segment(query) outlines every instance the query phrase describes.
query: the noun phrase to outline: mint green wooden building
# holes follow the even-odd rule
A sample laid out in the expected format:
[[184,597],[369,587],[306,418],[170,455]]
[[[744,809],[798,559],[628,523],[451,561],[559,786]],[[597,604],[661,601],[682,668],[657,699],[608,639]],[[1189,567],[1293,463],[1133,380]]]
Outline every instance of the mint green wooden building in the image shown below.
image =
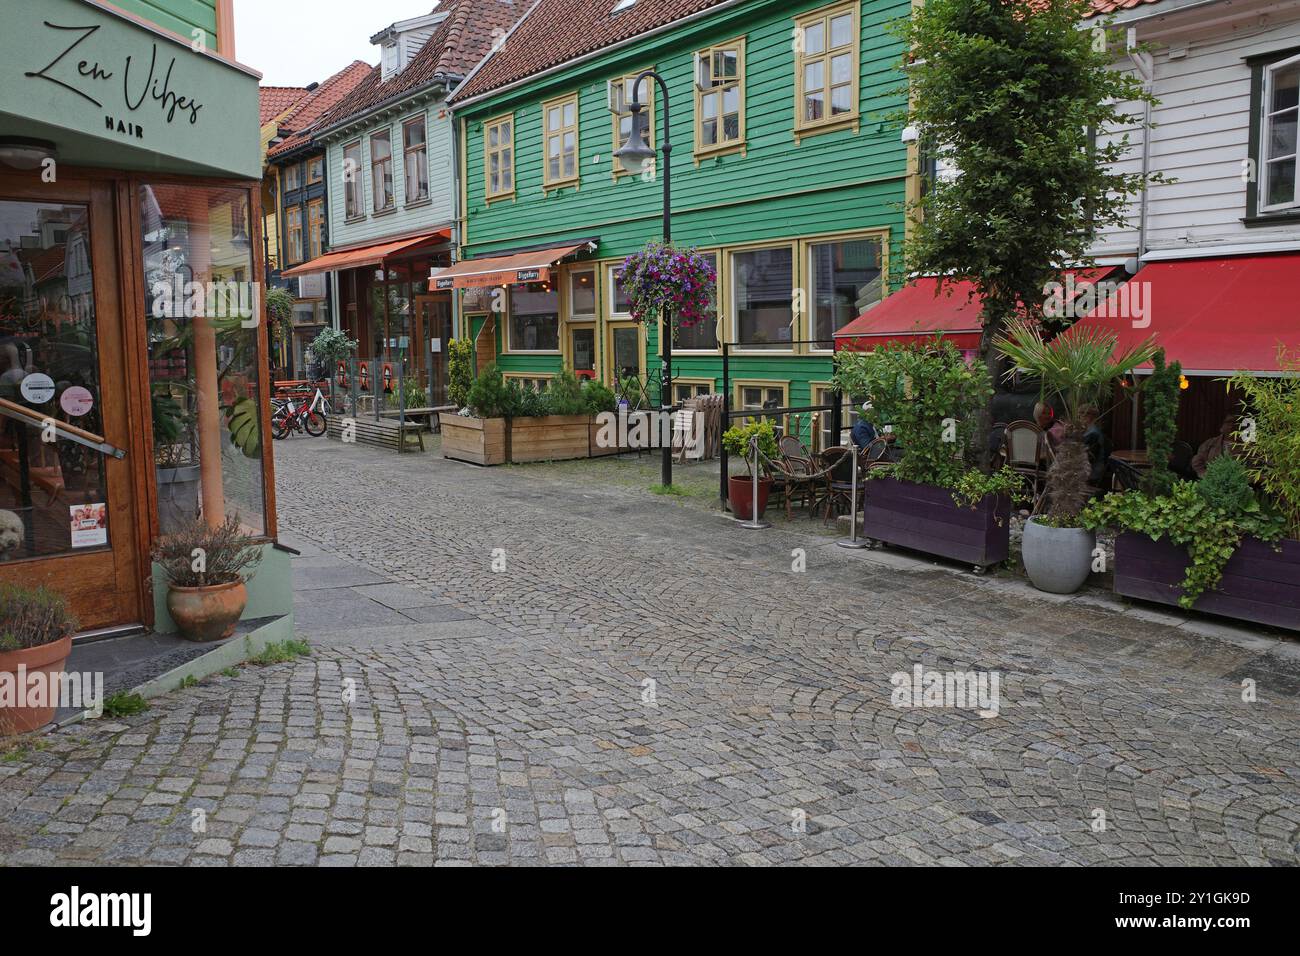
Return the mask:
[[[538,388],[565,367],[610,383],[630,372],[658,381],[659,328],[632,322],[613,273],[625,256],[662,234],[662,181],[621,171],[612,154],[627,136],[630,81],[642,69],[658,70],[669,87],[674,241],[713,255],[719,276],[716,324],[681,332],[674,343],[675,399],[722,389],[722,342],[728,342],[733,408],[789,407],[825,402],[832,374],[832,333],[888,291],[889,259],[899,257],[915,163],[888,114],[902,105],[901,42],[888,26],[910,12],[908,0],[861,0],[835,3],[762,0],[610,0],[605,6],[541,0],[451,97],[461,167],[458,226],[460,260],[443,284],[458,287],[459,326],[476,338],[480,367],[494,358],[506,375]],[[823,446],[836,442],[824,415],[816,436],[806,415],[797,422],[805,439]],[[664,106],[653,91],[652,145],[659,145]]]

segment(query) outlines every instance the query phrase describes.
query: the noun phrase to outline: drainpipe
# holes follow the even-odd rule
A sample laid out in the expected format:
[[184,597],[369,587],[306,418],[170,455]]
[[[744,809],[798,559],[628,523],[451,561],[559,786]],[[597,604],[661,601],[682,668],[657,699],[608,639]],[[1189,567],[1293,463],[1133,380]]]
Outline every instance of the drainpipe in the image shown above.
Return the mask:
[[[1137,246],[1136,267],[1140,269],[1145,254],[1148,250],[1148,205],[1152,128],[1151,129],[1152,105],[1148,99],[1144,104],[1143,119],[1143,141],[1141,155],[1141,167],[1142,185],[1139,202],[1139,233]],[[1138,49],[1137,28],[1130,26],[1127,31],[1127,50],[1130,61],[1143,81],[1143,91],[1150,96],[1154,88],[1154,62],[1150,53]]]

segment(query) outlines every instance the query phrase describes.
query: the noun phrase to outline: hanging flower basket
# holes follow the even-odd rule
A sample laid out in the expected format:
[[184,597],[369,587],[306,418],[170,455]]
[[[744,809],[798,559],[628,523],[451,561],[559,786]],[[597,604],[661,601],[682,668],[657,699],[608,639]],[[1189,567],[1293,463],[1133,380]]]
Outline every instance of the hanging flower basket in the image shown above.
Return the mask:
[[693,248],[685,249],[658,242],[650,242],[641,250],[627,257],[616,274],[630,301],[630,314],[635,321],[654,320],[665,308],[674,316],[676,328],[688,328],[705,321],[713,322],[715,315],[716,272],[709,260]]

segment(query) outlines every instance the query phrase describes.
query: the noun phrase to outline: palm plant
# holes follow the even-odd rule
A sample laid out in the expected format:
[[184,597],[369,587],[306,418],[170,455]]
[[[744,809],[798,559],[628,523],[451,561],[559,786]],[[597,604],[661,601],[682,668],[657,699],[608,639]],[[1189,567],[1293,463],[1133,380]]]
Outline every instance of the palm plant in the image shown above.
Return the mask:
[[1008,375],[1017,370],[1039,378],[1044,400],[1053,395],[1059,398],[1063,411],[1064,435],[1056,451],[1056,458],[1048,473],[1046,517],[1059,527],[1079,527],[1078,515],[1090,497],[1088,481],[1090,467],[1083,439],[1082,411],[1085,406],[1098,404],[1115,381],[1152,359],[1158,349],[1152,336],[1117,353],[1118,335],[1102,328],[1075,325],[1049,341],[1039,324],[1020,319],[1009,322],[1006,333],[998,337],[994,346],[1014,364]]

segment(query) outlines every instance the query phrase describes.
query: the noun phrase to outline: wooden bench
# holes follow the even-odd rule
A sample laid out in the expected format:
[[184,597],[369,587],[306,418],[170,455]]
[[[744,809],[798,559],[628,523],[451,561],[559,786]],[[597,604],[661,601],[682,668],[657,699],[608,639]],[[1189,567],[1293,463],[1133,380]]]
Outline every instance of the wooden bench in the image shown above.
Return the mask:
[[425,426],[417,422],[407,422],[403,425],[397,421],[386,419],[378,420],[361,417],[351,419],[335,415],[328,418],[328,437],[341,442],[347,422],[353,422],[355,442],[396,449],[400,454],[416,446],[423,453],[425,449],[423,438]]

